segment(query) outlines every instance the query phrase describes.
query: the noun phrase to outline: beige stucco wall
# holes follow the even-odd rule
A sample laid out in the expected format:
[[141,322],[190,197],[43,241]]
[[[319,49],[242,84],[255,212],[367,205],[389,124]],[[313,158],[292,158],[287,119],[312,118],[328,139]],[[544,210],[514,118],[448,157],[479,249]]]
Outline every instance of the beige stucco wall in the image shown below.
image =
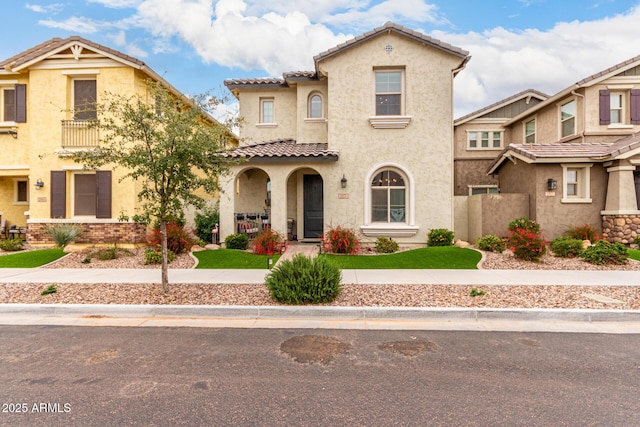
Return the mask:
[[[240,108],[239,113],[244,121],[241,127],[240,133],[242,140],[242,145],[265,141],[290,138],[295,138],[297,123],[297,119],[296,102],[297,98],[295,88],[279,88],[281,89],[263,90],[249,90],[243,91],[239,94]],[[274,102],[274,116],[275,124],[260,124],[260,98],[273,98]]]
[[[296,140],[301,143],[324,143],[328,142],[327,106],[329,102],[327,91],[327,80],[322,80],[318,82],[302,82],[297,84],[297,109],[297,119]],[[317,94],[321,96],[323,103],[323,117],[320,119],[308,119],[308,103],[309,97],[313,94]]]
[[499,180],[494,176],[488,175],[486,172],[493,159],[456,159],[454,164],[455,166],[455,183],[454,192],[455,196],[460,196],[469,195],[469,185],[499,185]]

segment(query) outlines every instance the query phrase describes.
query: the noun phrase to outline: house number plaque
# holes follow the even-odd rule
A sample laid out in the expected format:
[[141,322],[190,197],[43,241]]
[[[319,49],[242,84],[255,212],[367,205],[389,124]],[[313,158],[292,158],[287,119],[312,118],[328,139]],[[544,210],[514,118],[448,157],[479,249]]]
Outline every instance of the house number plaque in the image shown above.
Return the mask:
[[338,199],[348,199],[349,197],[349,193],[338,193]]

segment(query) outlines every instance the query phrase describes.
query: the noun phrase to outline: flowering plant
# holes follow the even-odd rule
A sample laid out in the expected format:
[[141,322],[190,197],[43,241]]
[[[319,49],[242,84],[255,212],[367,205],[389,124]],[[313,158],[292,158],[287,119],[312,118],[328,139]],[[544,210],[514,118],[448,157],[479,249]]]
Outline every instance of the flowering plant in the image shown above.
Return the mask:
[[323,235],[322,244],[323,251],[339,254],[355,254],[359,252],[361,248],[361,243],[355,232],[351,229],[339,226],[332,228]]
[[531,261],[537,261],[546,253],[546,244],[539,229],[539,225],[534,221],[522,217],[512,221],[509,225],[509,246],[511,250],[516,258]]

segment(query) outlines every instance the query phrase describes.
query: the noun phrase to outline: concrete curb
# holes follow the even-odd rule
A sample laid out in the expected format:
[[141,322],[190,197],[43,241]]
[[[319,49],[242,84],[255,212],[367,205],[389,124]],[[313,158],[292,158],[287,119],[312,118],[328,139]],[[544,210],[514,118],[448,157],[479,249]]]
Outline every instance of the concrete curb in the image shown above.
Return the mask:
[[524,321],[579,322],[590,323],[595,322],[640,323],[640,310],[551,309],[446,308],[376,307],[335,307],[301,306],[293,307],[271,306],[194,306],[172,305],[105,305],[75,304],[0,304],[0,315],[43,316],[68,316],[72,317],[95,316],[118,317],[206,318],[243,319],[287,319],[332,320],[435,321],[509,321],[520,322]]

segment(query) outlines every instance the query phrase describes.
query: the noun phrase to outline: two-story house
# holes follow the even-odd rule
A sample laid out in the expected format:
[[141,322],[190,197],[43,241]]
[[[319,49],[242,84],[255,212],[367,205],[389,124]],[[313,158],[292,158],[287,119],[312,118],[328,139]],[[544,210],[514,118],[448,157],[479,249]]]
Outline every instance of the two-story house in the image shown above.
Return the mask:
[[638,234],[640,223],[640,172],[636,169],[640,162],[640,55],[582,80],[517,115],[504,123],[505,132],[510,132],[510,144],[502,151],[488,168],[488,173],[497,176],[501,193],[528,193],[529,217],[539,222],[546,237],[551,239],[563,234],[568,229],[585,224],[601,230],[604,238],[630,244]]
[[453,227],[453,79],[470,58],[466,51],[393,23],[388,23],[313,57],[316,70],[285,73],[282,78],[227,80],[224,85],[240,100],[240,114],[247,123],[241,130],[242,143],[230,156],[249,160],[236,166],[224,185],[220,208],[221,238],[248,227],[251,231],[268,224],[275,230],[298,240],[319,238],[329,226],[344,226],[352,228],[367,237],[386,236],[408,243],[425,243],[429,229]]
[[454,121],[454,162],[455,176],[454,195],[459,196],[482,194],[495,194],[499,192],[498,178],[486,173],[487,169],[495,159],[512,139],[510,133],[510,128],[505,128],[504,124],[514,117],[535,106],[548,98],[548,95],[532,89],[528,89],[461,117]]
[[175,97],[186,101],[186,97],[138,59],[80,37],[74,36],[65,39],[55,38],[0,62],[0,142],[2,149],[0,160],[0,215],[7,225],[14,225],[25,234],[30,243],[45,243],[49,241],[44,229],[45,225],[59,223],[77,223],[85,230],[80,242],[117,242],[136,243],[145,241],[145,227],[123,219],[138,213],[137,186],[135,182],[121,179],[126,171],[118,169],[85,170],[68,156],[75,150],[84,150],[99,147],[100,136],[97,129],[89,125],[97,116],[96,104],[106,92],[128,95],[137,94],[155,102],[145,81],[161,82]]

